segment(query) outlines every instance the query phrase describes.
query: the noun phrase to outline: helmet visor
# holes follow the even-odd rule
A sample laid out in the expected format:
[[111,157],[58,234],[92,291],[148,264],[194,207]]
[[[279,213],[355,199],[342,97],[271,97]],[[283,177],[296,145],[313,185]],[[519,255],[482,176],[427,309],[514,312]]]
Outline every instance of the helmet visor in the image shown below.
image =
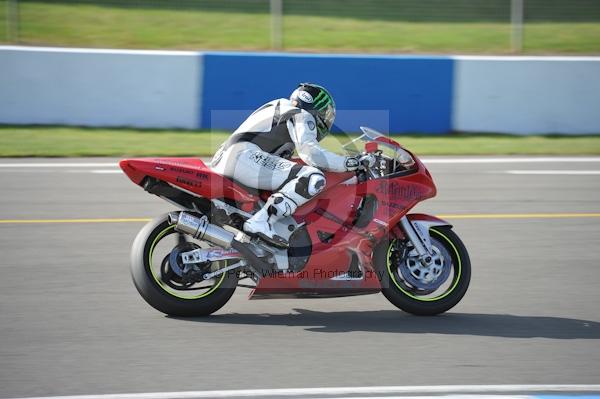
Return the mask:
[[336,115],[336,108],[333,99],[330,99],[328,103],[325,106],[318,110],[318,130],[320,138],[321,139],[328,134],[329,134],[334,122]]

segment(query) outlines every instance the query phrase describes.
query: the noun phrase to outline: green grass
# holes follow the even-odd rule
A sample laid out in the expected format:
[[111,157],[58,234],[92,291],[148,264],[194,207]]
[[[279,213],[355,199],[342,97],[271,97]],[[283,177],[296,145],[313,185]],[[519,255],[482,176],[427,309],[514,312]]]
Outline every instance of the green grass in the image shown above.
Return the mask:
[[26,127],[0,126],[0,157],[21,157],[25,156],[42,157],[54,157],[65,156],[69,157],[92,156],[127,156],[182,155],[208,155],[213,153],[228,136],[225,132],[208,134],[200,132],[160,130],[150,130],[56,127]]
[[[124,157],[131,156],[210,156],[230,134],[226,132],[218,132],[118,129],[63,127],[40,127],[0,126],[0,157],[61,157],[106,156]],[[538,136],[478,135],[425,136],[400,135],[392,137],[418,155],[473,155],[494,154],[571,155],[600,155],[600,135],[590,136]],[[324,147],[337,152],[341,152],[341,145],[349,138],[341,136],[330,136],[323,141]]]
[[215,49],[219,48],[262,49],[267,48],[269,41],[269,18],[267,14],[247,15],[239,13],[209,12],[211,13],[150,9],[127,9],[88,5],[68,5],[58,4],[24,3],[21,8],[20,42],[26,44],[65,45],[70,46],[124,48],[144,48],[193,49],[200,48]]
[[[270,48],[270,18],[266,1],[226,2],[207,1],[166,3],[158,0],[154,0],[153,7],[143,7],[143,2],[124,1],[119,5],[94,1],[83,3],[26,1],[21,3],[19,36],[21,44],[122,48],[200,49],[221,49],[266,50]],[[393,1],[376,1],[368,6],[365,2],[334,0],[306,3],[286,0],[286,13],[284,19],[284,49],[291,51],[368,52],[430,52],[510,53],[510,29],[505,2],[493,1],[494,5],[471,9],[467,0],[457,1],[463,7],[451,12],[456,5],[446,5],[439,10],[440,2],[425,0],[426,6],[403,7]],[[600,53],[600,5],[588,4],[588,9],[574,6],[566,9],[538,6],[543,18],[533,19],[525,28],[525,53]],[[578,13],[562,17],[561,11],[574,10]],[[6,42],[6,28],[0,34]],[[2,6],[0,20],[5,11]]]
[[6,0],[0,0],[0,42],[6,42],[9,40],[7,32],[7,15],[6,10],[7,12]]

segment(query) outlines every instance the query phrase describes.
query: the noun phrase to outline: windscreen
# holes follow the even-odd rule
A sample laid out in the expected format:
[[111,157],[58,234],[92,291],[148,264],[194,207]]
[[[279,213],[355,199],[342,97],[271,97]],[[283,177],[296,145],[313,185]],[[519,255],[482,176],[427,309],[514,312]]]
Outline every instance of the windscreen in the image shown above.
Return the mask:
[[387,142],[389,138],[384,134],[374,129],[367,127],[359,127],[363,133],[343,146],[346,152],[350,154],[361,154],[365,149],[365,144],[369,142],[376,142],[378,146],[378,149],[384,157],[390,161],[391,171],[397,171],[399,168],[404,169],[412,167],[415,162],[411,155],[398,144]]

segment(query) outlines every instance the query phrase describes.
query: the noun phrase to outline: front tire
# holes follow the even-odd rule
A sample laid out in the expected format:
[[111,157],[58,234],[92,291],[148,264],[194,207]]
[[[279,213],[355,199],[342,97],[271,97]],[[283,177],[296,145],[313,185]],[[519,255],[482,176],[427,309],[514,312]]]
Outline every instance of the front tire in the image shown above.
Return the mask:
[[131,274],[135,287],[147,303],[159,311],[169,315],[186,317],[205,316],[210,315],[225,305],[234,293],[238,281],[236,273],[227,272],[207,282],[208,286],[198,288],[196,292],[183,286],[179,287],[166,279],[164,270],[168,265],[168,257],[173,246],[165,243],[164,254],[157,254],[157,247],[169,236],[176,233],[173,225],[168,224],[167,213],[149,222],[138,234],[132,246],[131,259]]
[[374,259],[382,287],[382,293],[392,304],[404,311],[412,314],[425,316],[436,315],[447,311],[460,302],[467,290],[470,282],[471,272],[471,266],[468,253],[464,245],[457,235],[448,226],[432,227],[430,231],[432,244],[442,257],[443,271],[438,274],[447,280],[434,290],[426,290],[414,283],[419,276],[410,276],[410,269],[406,266],[407,258],[398,255],[393,251],[400,251],[406,244],[394,239],[381,243],[375,251]]

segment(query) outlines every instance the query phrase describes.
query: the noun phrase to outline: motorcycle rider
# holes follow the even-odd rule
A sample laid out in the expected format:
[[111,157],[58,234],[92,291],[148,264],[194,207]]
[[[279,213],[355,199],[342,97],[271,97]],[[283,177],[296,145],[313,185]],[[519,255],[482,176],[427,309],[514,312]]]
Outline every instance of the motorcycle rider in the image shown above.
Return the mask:
[[[310,83],[301,83],[290,96],[289,100],[284,98],[273,100],[261,106],[251,114],[218,150],[211,163],[211,168],[216,172],[228,177],[244,185],[264,190],[274,191],[262,209],[245,222],[243,228],[246,233],[257,236],[268,243],[277,247],[286,248],[289,243],[276,233],[272,227],[277,220],[293,214],[299,206],[303,205],[323,190],[326,184],[326,180],[322,170],[340,172],[353,171],[366,161],[371,167],[375,160],[369,155],[358,157],[342,156],[323,149],[319,143],[330,131],[336,115],[336,107],[332,96],[324,87]],[[289,160],[295,149],[305,165],[301,165]]]

